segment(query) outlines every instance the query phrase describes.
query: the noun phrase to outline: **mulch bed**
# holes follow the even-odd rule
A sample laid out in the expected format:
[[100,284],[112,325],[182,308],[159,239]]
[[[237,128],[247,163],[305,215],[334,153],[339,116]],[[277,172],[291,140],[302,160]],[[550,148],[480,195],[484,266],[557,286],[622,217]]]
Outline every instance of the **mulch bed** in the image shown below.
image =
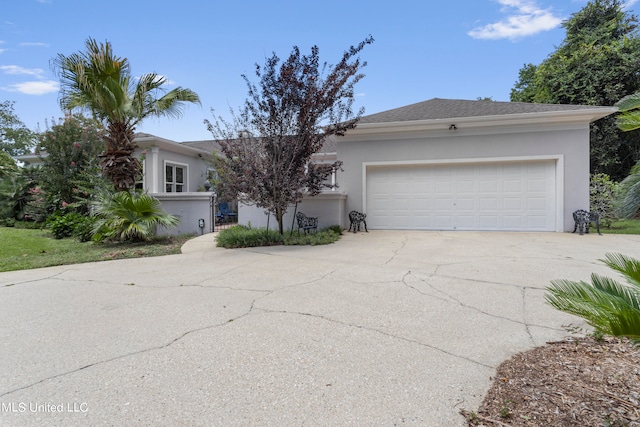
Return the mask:
[[517,355],[501,364],[480,408],[476,411],[462,411],[470,426],[558,426],[605,426],[609,427],[640,426],[640,350],[628,341],[609,337],[597,340],[590,336],[583,338],[572,338],[565,341],[554,342]]

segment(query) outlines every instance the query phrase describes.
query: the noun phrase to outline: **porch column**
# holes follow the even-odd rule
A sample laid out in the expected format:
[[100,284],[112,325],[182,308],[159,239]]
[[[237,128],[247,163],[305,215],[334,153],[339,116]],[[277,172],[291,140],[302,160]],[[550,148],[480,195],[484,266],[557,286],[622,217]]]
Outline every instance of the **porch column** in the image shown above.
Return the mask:
[[159,189],[160,179],[164,176],[163,172],[160,167],[159,162],[159,147],[151,147],[151,154],[148,159],[149,161],[151,175],[150,178],[151,181],[149,189],[151,193],[160,193]]

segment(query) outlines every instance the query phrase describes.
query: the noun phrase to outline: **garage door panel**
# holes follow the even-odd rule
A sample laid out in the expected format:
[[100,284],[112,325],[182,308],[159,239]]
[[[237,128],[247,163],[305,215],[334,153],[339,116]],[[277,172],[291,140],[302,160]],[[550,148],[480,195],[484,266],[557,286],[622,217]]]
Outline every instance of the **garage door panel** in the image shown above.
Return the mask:
[[539,161],[535,162],[486,163],[449,165],[377,166],[367,168],[367,222],[371,229],[517,230],[555,231],[555,161]]
[[461,179],[456,182],[456,191],[458,194],[463,193],[475,193],[476,191],[476,181],[470,179],[464,178],[465,179]]
[[434,209],[436,212],[441,211],[447,211],[452,209],[453,207],[453,199],[449,197],[436,197],[434,200]]
[[522,192],[522,186],[523,184],[521,180],[509,179],[505,179],[502,183],[503,188],[502,189],[504,193],[518,193],[518,194]]
[[478,181],[478,191],[482,193],[487,192],[497,192],[499,188],[497,180],[489,180],[483,179]]
[[478,206],[481,211],[491,211],[489,210],[497,211],[499,208],[498,198],[496,197],[480,197],[479,200],[479,204]]
[[466,210],[471,211],[475,211],[476,209],[476,199],[471,197],[462,197],[456,199],[455,206],[458,211],[462,211]]
[[503,215],[502,219],[503,221],[503,228],[506,230],[520,230],[527,227],[527,225],[524,221],[522,216]]
[[493,230],[497,229],[499,225],[499,221],[497,215],[480,215],[478,218],[478,229],[485,230]]

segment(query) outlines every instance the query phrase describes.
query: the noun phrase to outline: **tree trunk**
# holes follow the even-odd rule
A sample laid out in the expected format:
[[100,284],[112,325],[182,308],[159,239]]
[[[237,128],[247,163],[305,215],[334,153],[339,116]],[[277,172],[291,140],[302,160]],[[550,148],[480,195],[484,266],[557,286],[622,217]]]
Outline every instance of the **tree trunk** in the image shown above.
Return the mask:
[[108,134],[105,138],[105,152],[100,155],[100,164],[104,174],[113,184],[116,191],[126,191],[134,187],[141,170],[140,162],[134,157],[133,153],[137,147],[134,141],[134,130],[127,125],[122,123],[111,123],[108,127]]
[[276,210],[276,219],[278,223],[279,230],[279,234],[282,235],[284,234],[283,223],[283,218],[284,212],[281,207],[277,207]]

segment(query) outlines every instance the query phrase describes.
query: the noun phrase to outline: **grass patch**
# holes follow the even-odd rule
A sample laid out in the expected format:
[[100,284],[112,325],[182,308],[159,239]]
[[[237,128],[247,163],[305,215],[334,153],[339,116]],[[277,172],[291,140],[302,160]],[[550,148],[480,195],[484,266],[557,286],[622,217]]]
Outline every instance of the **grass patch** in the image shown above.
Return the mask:
[[261,228],[253,228],[241,225],[237,225],[221,231],[216,238],[217,246],[227,248],[236,248],[266,246],[283,245],[321,245],[333,243],[339,239],[341,233],[339,227],[331,227],[321,230],[316,233],[300,234],[296,232],[292,234],[288,232],[281,236],[277,231]]
[[49,231],[0,227],[0,272],[38,268],[52,266],[118,259],[157,256],[173,254],[179,254],[181,246],[194,236],[181,236],[159,237],[149,242],[133,243],[98,243],[87,242],[81,243],[74,239],[54,239]]
[[[604,234],[640,234],[640,219],[622,219],[613,221],[609,227],[605,227],[601,226],[601,232]],[[595,231],[594,227],[591,227],[591,232]]]

